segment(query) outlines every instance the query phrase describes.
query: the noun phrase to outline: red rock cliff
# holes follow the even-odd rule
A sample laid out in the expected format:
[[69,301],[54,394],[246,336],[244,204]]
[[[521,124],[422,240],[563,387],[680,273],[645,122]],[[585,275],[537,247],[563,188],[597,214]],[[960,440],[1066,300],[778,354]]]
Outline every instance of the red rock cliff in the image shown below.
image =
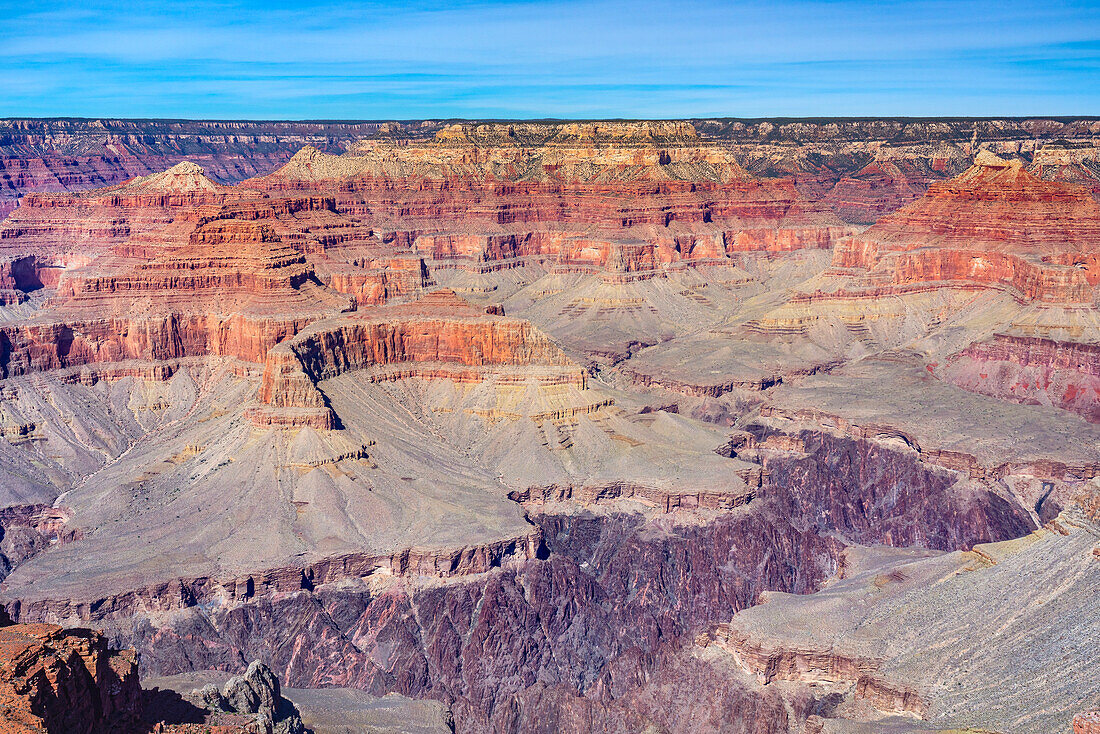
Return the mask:
[[67,629],[45,624],[25,624],[0,628],[0,731],[4,734],[29,734],[33,732],[70,732],[74,734],[86,734],[122,731],[136,727],[141,715],[141,703],[136,654],[132,651],[109,651],[106,639],[99,633],[88,630]]
[[983,151],[972,168],[953,180],[932,185],[924,197],[885,217],[861,235],[842,241],[835,250],[833,265],[838,268],[865,270],[873,283],[901,285],[933,281],[1010,285],[1028,300],[1079,303],[1091,303],[1093,287],[1100,281],[1096,255],[1100,250],[1100,207],[1085,189],[1070,184],[1042,181],[1030,175],[1019,161],[1006,162]]

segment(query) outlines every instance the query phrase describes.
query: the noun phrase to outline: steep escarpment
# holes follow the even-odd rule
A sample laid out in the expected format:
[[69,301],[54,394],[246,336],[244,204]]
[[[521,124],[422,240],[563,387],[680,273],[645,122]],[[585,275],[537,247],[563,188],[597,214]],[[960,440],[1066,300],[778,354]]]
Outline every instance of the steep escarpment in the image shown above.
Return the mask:
[[[782,494],[786,512],[809,519],[819,512],[813,526],[821,533],[840,532],[852,542],[863,545],[886,544],[903,547],[916,546],[945,550],[1016,537],[1034,529],[1034,522],[1014,503],[987,489],[955,487],[960,479],[958,473],[930,466],[911,454],[884,448],[876,442],[836,436],[826,432],[784,432],[765,425],[750,425],[745,450],[760,459],[767,483],[788,490]],[[847,494],[856,484],[858,497]]]
[[187,246],[162,250],[158,257],[143,261],[125,260],[101,262],[69,273],[61,285],[56,306],[30,321],[4,329],[3,365],[6,376],[89,364],[142,360],[167,360],[206,355],[220,355],[259,363],[267,350],[311,321],[349,307],[346,300],[315,283],[301,253],[283,244],[270,226],[236,220],[216,220],[193,231]]
[[1018,119],[857,119],[695,120],[699,134],[724,141],[747,170],[757,175],[784,177],[793,180],[804,194],[824,201],[846,222],[871,223],[923,195],[930,185],[958,175],[968,169],[974,156],[983,149],[1005,157],[1022,159],[1040,179],[1073,182],[1096,191],[1100,176],[1095,161],[1096,120],[1064,118]]
[[332,320],[319,322],[268,352],[258,401],[276,408],[327,410],[327,401],[314,385],[349,371],[390,367],[390,372],[375,374],[373,379],[390,380],[411,377],[443,378],[477,382],[489,373],[514,372],[518,381],[534,375],[549,383],[585,386],[584,372],[572,362],[545,336],[524,321],[477,311],[450,291],[441,290],[411,304],[361,311]]
[[140,724],[142,710],[136,655],[131,651],[110,650],[104,636],[90,630],[66,630],[53,625],[10,625],[0,630],[0,731],[15,733],[50,732],[72,732],[76,734],[136,730]]
[[[1091,549],[1096,543],[1096,526],[1076,510],[1066,511],[1046,527],[1017,540],[976,546],[973,551],[939,554],[863,549],[850,549],[844,560],[845,574],[818,594],[799,597],[783,594],[769,595],[765,604],[739,613],[727,624],[717,626],[715,638],[738,667],[764,681],[786,680],[803,689],[831,689],[835,704],[820,716],[824,728],[854,720],[885,729],[891,717],[920,718],[933,730],[983,729],[1033,731],[1066,731],[1077,712],[1090,705],[1095,687],[1089,654],[1061,645],[1053,640],[1067,624],[1081,634],[1096,628],[1100,621],[1085,600],[1095,591],[1097,581]],[[1046,596],[1040,612],[1020,603],[1036,584],[1047,584],[1057,578],[1058,590]],[[996,634],[959,634],[977,621],[996,626]],[[985,601],[991,589],[998,588],[1000,603],[990,605]],[[1037,690],[1033,680],[1049,676],[1051,684]],[[1019,647],[1019,640],[1031,637],[1035,645]],[[1028,668],[1027,677],[1012,673],[1021,666]],[[985,689],[982,681],[998,680],[998,684]]]
[[[1033,525],[1009,507],[980,492],[958,492],[947,473],[921,466],[906,454],[866,442],[762,431],[752,449],[766,455],[756,499],[739,509],[711,515],[647,515],[628,508],[588,511],[567,503],[531,505],[542,549],[492,570],[433,584],[407,577],[367,575],[349,565],[345,575],[313,576],[275,595],[267,584],[238,585],[230,603],[224,595],[179,596],[179,587],[167,585],[136,607],[120,599],[103,601],[79,611],[111,629],[115,638],[140,648],[144,667],[155,673],[236,666],[251,656],[263,659],[295,686],[336,685],[438,698],[449,703],[463,730],[528,730],[547,719],[568,730],[584,731],[591,720],[607,721],[614,731],[640,722],[666,721],[676,730],[701,716],[745,722],[736,711],[759,710],[764,730],[779,731],[815,710],[812,695],[790,710],[771,691],[752,692],[738,676],[704,661],[684,662],[683,672],[672,674],[669,664],[699,628],[755,604],[764,591],[812,592],[835,571],[846,541],[955,548],[1026,533]],[[640,691],[630,681],[649,672],[701,682],[707,711],[637,709],[629,704]],[[12,607],[21,618],[45,613],[50,604]],[[811,475],[806,468],[819,464],[835,478]]]
[[[727,292],[726,283],[755,285],[746,268],[770,270],[774,261],[793,259],[812,261],[855,230],[818,202],[803,195],[792,181],[757,177],[745,172],[727,146],[700,138],[689,124],[641,122],[565,124],[460,124],[447,127],[429,141],[368,140],[339,157],[306,147],[280,170],[242,184],[272,196],[332,195],[337,213],[358,224],[358,236],[344,241],[338,231],[324,237],[326,258],[359,264],[377,257],[378,244],[423,260],[436,282],[480,303],[504,303],[509,313],[532,320],[573,352],[612,362],[634,345],[651,343],[716,320],[724,304],[738,297]],[[718,285],[705,295],[697,291],[708,285]]]
[[[774,240],[828,247],[834,238],[847,231],[838,219],[801,197],[791,183],[748,177],[725,148],[699,139],[690,125],[649,123],[571,125],[456,125],[444,129],[430,142],[401,146],[386,141],[365,143],[341,157],[305,148],[282,169],[247,184],[267,191],[336,190],[339,209],[391,227],[416,228],[405,236],[417,241],[417,248],[442,259],[454,259],[463,267],[546,259],[567,266],[613,267],[622,250],[631,261],[632,240],[647,250],[648,266],[623,268],[629,271],[651,271],[681,259],[725,257],[729,251],[782,249]],[[718,234],[721,253],[686,252]],[[502,231],[480,239],[468,231],[475,221],[479,227]],[[594,228],[610,240],[585,245]],[[577,254],[588,246],[596,257]],[[449,224],[440,232],[439,219]]]
[[328,150],[341,150],[353,140],[387,129],[392,134],[418,134],[423,126],[429,135],[439,124],[275,122],[88,119],[8,119],[0,121],[0,208],[0,218],[18,205],[20,198],[30,193],[74,191],[100,187],[163,170],[185,160],[195,161],[221,182],[230,183],[269,172],[287,160],[295,152],[307,143]]
[[0,510],[0,582],[15,567],[53,544],[80,538],[80,529],[68,526],[72,513],[64,508],[35,504],[31,505],[11,505]]
[[1082,189],[1065,184],[1041,182],[1026,172],[1018,161],[1008,162],[989,154],[980,155],[971,169],[949,182],[934,185],[923,199],[882,220],[859,237],[852,238],[836,249],[834,267],[866,269],[872,282],[880,272],[885,282],[900,285],[924,281],[957,281],[1011,284],[1028,300],[1088,303],[1097,277],[1090,269],[1090,255],[1100,248],[1100,206]]
[[[1087,119],[1039,118],[1035,119],[937,120],[930,119],[830,120],[695,120],[690,123],[701,136],[732,147],[739,161],[755,174],[788,177],[804,192],[821,197],[846,221],[869,222],[907,202],[913,189],[919,197],[929,183],[960,173],[981,144],[997,153],[1020,155],[1033,161],[1042,179],[1074,180],[1098,188],[1100,177],[1088,154],[1066,160],[1083,146],[1090,149],[1097,122]],[[221,182],[230,183],[271,172],[307,144],[330,153],[353,147],[360,138],[380,136],[401,141],[427,138],[446,126],[442,121],[340,123],[136,120],[8,120],[0,121],[0,169],[5,173],[0,194],[0,216],[9,213],[27,193],[72,191],[105,186],[168,168],[184,159],[195,161]],[[686,123],[665,123],[648,131],[626,130],[624,123],[601,123],[597,140],[662,145],[684,136]],[[545,127],[513,122],[512,135],[533,146],[555,138]],[[575,124],[555,137],[559,141],[592,141],[591,125]],[[480,144],[515,142],[498,133],[481,132],[471,135]],[[901,173],[870,171],[882,161],[896,161]]]

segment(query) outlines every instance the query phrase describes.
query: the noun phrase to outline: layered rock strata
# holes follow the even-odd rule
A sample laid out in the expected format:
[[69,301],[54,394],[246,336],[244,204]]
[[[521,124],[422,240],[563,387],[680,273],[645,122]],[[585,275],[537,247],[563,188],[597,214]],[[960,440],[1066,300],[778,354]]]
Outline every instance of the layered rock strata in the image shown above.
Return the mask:
[[[131,234],[139,234],[183,220],[197,221],[204,208],[231,200],[247,197],[248,193],[218,184],[205,176],[202,168],[187,160],[165,171],[131,179],[116,186],[79,193],[33,194],[24,197],[19,206],[0,226],[0,245],[4,250],[41,255],[53,268],[64,267],[70,262],[87,261],[129,238]],[[46,271],[43,284],[55,282]]]
[[[552,342],[526,322],[477,310],[450,291],[437,291],[422,300],[409,304],[356,312],[334,320],[318,322],[268,352],[258,400],[274,409],[290,409],[290,419],[305,420],[316,427],[330,428],[337,424],[324,396],[316,387],[316,383],[350,371],[374,368],[370,380],[392,380],[412,377],[477,382],[483,379],[487,370],[500,378],[502,372],[515,371],[518,382],[534,375],[546,384],[568,384],[583,389],[586,383],[584,371],[570,361]],[[252,414],[257,422],[281,422],[266,408]]]
[[[746,168],[759,175],[788,177],[812,197],[823,197],[846,221],[869,222],[907,202],[909,189],[920,195],[930,182],[961,173],[980,144],[1002,154],[1009,153],[1031,159],[1038,175],[1049,180],[1072,180],[1100,190],[1100,174],[1090,156],[1096,121],[1046,118],[1022,120],[697,120],[691,122],[701,136],[729,145]],[[440,121],[343,123],[89,120],[13,120],[0,120],[0,168],[4,173],[0,199],[0,217],[14,209],[27,193],[70,191],[109,185],[164,169],[184,159],[198,162],[219,180],[227,183],[269,172],[307,144],[335,153],[364,137],[381,136],[400,141],[428,137],[445,126]],[[882,164],[898,166],[899,172],[872,170]],[[659,136],[648,136],[649,142],[668,142]]]
[[306,144],[338,151],[355,139],[385,131],[389,134],[418,134],[422,127],[430,135],[440,124],[266,122],[88,119],[7,119],[0,122],[0,218],[16,207],[21,197],[30,193],[75,191],[106,186],[160,171],[185,160],[196,161],[220,181],[228,183],[270,172]]
[[[800,197],[790,183],[749,177],[722,146],[700,140],[691,125],[651,123],[634,124],[592,123],[573,125],[455,125],[442,130],[432,142],[399,146],[389,142],[367,143],[341,157],[306,148],[281,169],[246,185],[269,191],[337,191],[339,210],[377,223],[398,222],[405,231],[393,235],[415,243],[418,250],[434,258],[477,269],[511,267],[533,261],[550,261],[564,268],[608,269],[642,278],[672,264],[725,259],[735,251],[779,251],[804,247],[830,247],[837,237],[850,232],[834,216]],[[469,232],[472,225],[501,232],[485,235]],[[449,228],[439,232],[438,220],[449,222]]]
[[59,286],[55,305],[31,320],[5,327],[2,360],[6,376],[99,363],[117,363],[129,360],[166,361],[196,356],[217,355],[249,362],[262,362],[266,351],[314,320],[352,307],[347,298],[321,287],[299,251],[284,244],[270,225],[233,219],[217,219],[195,229],[184,246],[160,248],[154,257],[102,259],[93,264],[67,273]]
[[71,732],[75,734],[87,734],[134,730],[139,724],[142,711],[136,657],[133,651],[109,651],[106,638],[90,630],[66,630],[53,625],[34,624],[0,627],[0,731],[12,734],[30,734],[34,732]]
[[[0,390],[0,494],[15,505],[0,514],[7,571],[0,598],[17,620],[93,624],[140,651],[144,672],[240,671],[257,658],[295,686],[335,686],[439,700],[461,731],[822,731],[937,726],[1065,728],[1072,714],[1092,707],[1071,686],[1094,688],[1088,646],[1096,537],[1089,517],[1100,505],[1096,426],[1035,401],[1091,413],[1093,305],[1089,301],[1094,213],[1082,188],[1042,180],[988,154],[955,182],[933,183],[965,169],[977,143],[952,122],[938,128],[882,125],[876,146],[837,139],[872,123],[740,127],[755,148],[701,138],[679,123],[463,124],[407,140],[408,126],[337,156],[306,149],[279,173],[223,188],[189,167],[56,204],[71,221],[113,216],[128,228],[87,233],[87,261],[51,260],[69,239],[65,215],[12,238],[11,257],[0,264],[2,360],[8,371]],[[951,263],[975,250],[1002,270],[973,276]],[[861,221],[901,205],[901,211],[859,236],[830,211]],[[209,700],[272,698],[239,681]],[[1025,688],[1023,669],[1047,682],[1042,703]],[[1028,135],[1091,134],[1062,121]],[[983,146],[1007,153],[1023,123]],[[882,636],[894,611],[909,620],[905,634]],[[802,137],[825,136],[829,149],[815,160]],[[776,631],[752,620],[774,615],[794,622]],[[1000,631],[974,641],[989,617]],[[1061,632],[1035,610],[1056,610]],[[887,559],[862,565],[865,546]],[[1027,666],[1001,664],[1027,649]],[[959,665],[936,651],[963,650]]]
[[998,335],[988,340],[974,343],[952,356],[943,370],[944,378],[950,382],[971,391],[1021,403],[1050,405],[1077,413],[1092,423],[1100,422],[1100,345],[1012,335]]
[[1005,161],[983,151],[971,169],[951,181],[933,185],[924,198],[887,217],[858,237],[850,238],[838,247],[833,260],[834,267],[868,270],[867,279],[885,286],[931,281],[956,281],[1011,285],[1027,300],[1079,303],[1092,303],[1092,289],[1100,277],[1091,264],[1100,245],[1100,205],[1084,190],[1071,185],[1039,181],[1026,172],[1019,161]]

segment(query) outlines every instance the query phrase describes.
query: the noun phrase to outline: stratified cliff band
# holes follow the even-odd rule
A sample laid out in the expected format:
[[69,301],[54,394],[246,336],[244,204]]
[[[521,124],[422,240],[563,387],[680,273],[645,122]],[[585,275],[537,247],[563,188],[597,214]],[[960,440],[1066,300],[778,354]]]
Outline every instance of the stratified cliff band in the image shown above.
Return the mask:
[[0,601],[17,626],[0,628],[0,707],[26,731],[193,731],[212,726],[271,732],[354,725],[471,732],[1025,732],[1088,731],[1100,705],[1100,674],[1091,643],[1100,632],[1100,181],[1095,119],[608,122],[237,123],[9,120],[0,125],[8,213],[0,227]]

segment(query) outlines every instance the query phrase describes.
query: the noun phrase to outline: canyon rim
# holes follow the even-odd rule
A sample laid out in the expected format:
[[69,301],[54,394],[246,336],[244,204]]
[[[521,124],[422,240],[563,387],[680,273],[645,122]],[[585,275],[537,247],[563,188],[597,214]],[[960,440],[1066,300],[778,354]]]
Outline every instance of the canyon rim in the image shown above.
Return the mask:
[[1100,734],[1100,116],[1100,3],[927,3],[511,0],[283,4],[262,0],[106,4],[23,0],[0,15],[0,160],[0,734]]
[[[419,731],[1054,731],[1095,707],[1100,557],[1099,206],[1092,186],[1100,121],[974,121],[945,124],[938,122],[754,123],[696,122],[428,123],[357,126],[342,153],[320,151],[288,124],[282,164],[261,175],[221,183],[194,161],[138,151],[165,170],[131,177],[113,155],[130,133],[83,130],[84,167],[121,182],[52,192],[29,176],[0,229],[5,319],[0,324],[3,605],[21,644],[5,671],[18,701],[33,678],[42,701],[90,698],[83,725],[91,732],[114,715],[155,720],[169,690],[198,711],[196,695],[259,659],[294,696],[329,695],[304,715]],[[125,652],[135,703],[109,704],[99,672],[76,694],[58,664],[69,633]],[[16,706],[47,732],[71,728],[34,697]],[[20,121],[8,127],[43,142],[58,123]],[[216,702],[198,721],[240,714]],[[235,143],[216,155],[247,156],[249,141]],[[29,168],[23,147],[4,166]],[[172,147],[168,133],[141,145]]]

